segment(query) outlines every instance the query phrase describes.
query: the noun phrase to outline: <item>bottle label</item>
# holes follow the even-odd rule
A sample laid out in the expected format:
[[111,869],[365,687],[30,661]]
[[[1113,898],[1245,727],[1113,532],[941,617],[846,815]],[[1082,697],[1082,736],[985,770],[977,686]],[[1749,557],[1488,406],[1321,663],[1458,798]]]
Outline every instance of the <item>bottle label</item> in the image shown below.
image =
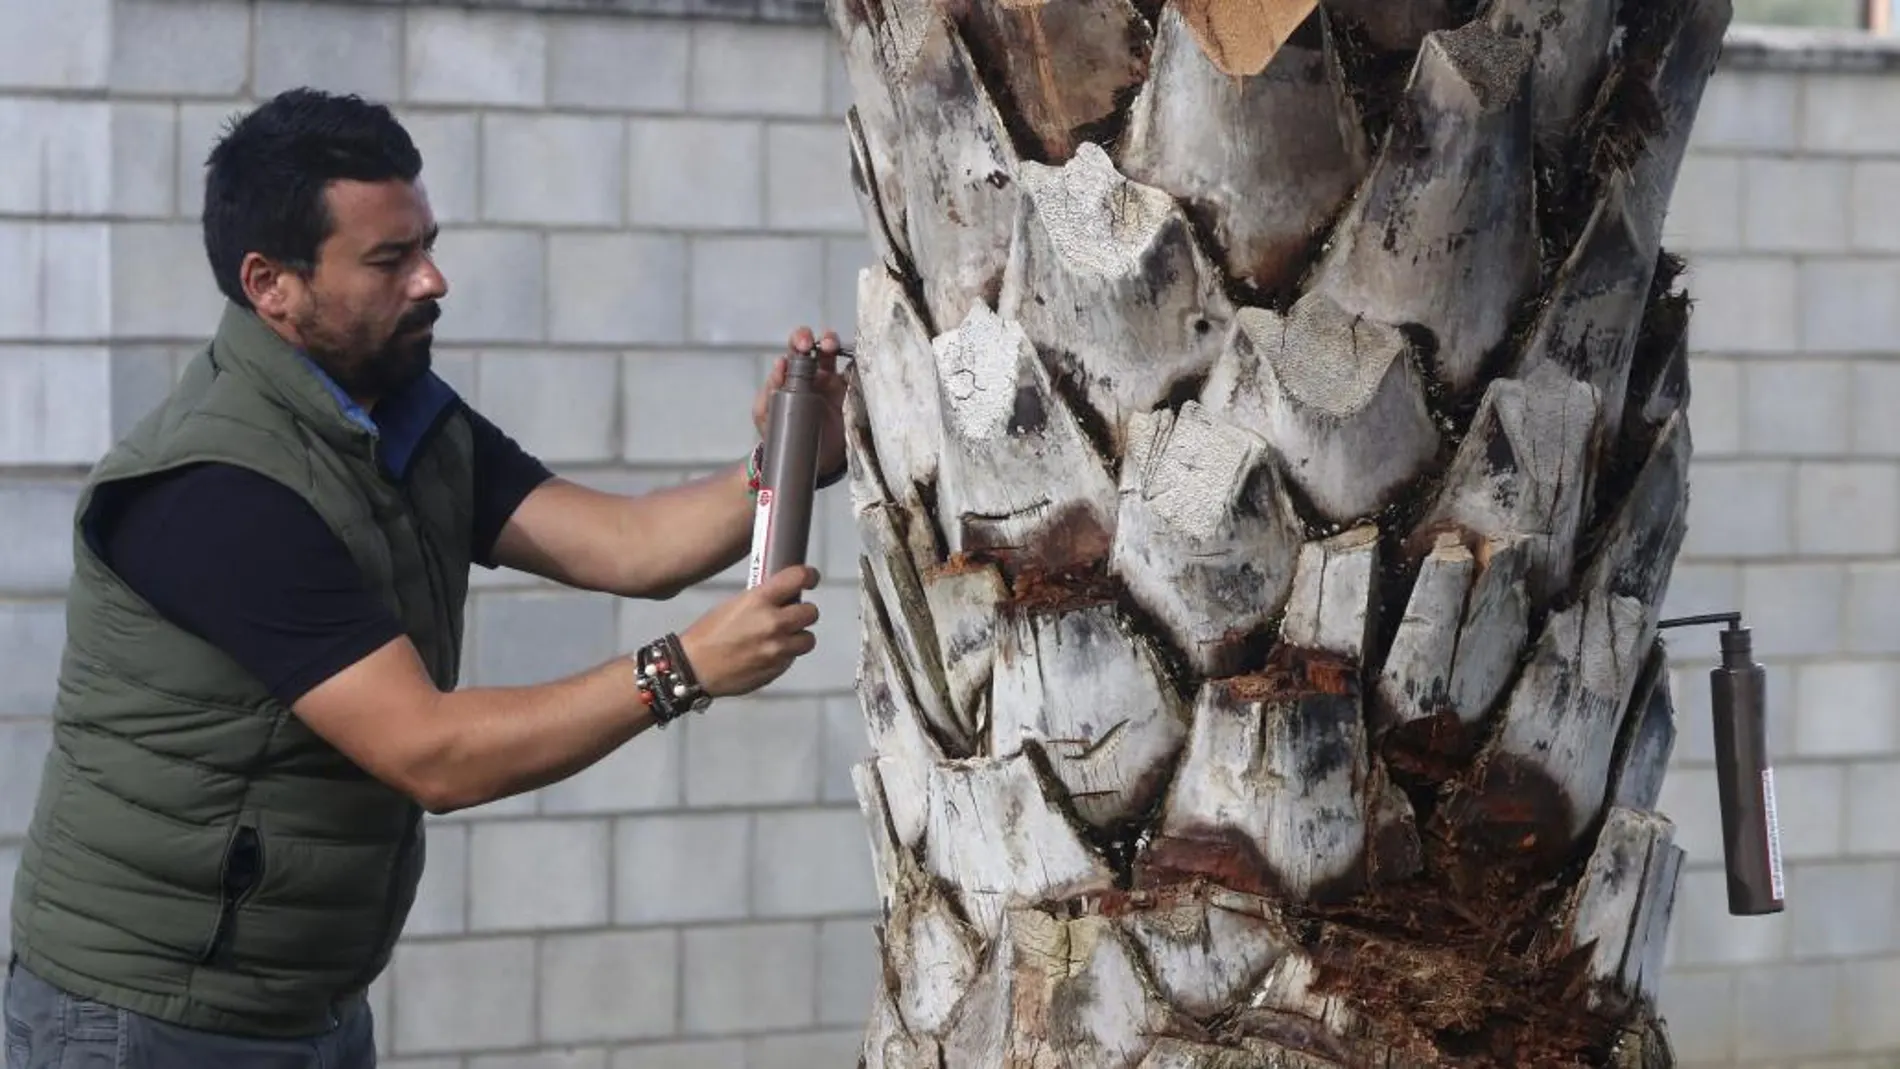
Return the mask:
[[759,490],[755,512],[751,555],[747,585],[748,589],[759,586],[764,578],[764,569],[772,526],[774,495],[772,488],[764,487]]
[[1784,901],[1784,885],[1775,794],[1772,767],[1764,768],[1762,775],[1762,794],[1766,835],[1766,856],[1769,872],[1772,898],[1777,902]]

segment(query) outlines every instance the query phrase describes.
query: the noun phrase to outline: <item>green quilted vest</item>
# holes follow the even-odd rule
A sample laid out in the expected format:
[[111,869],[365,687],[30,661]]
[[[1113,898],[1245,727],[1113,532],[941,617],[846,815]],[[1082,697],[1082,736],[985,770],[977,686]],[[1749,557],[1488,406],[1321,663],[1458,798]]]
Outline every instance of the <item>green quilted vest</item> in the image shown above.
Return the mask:
[[228,305],[213,342],[196,356],[173,393],[98,464],[81,496],[72,544],[75,561],[51,750],[15,885],[11,940],[24,966],[72,992],[189,1027],[253,1036],[290,1037],[324,1031],[336,1004],[361,992],[385,967],[414,898],[424,859],[422,811],[414,802],[369,776],[310,730],[226,654],[161,618],[102,564],[89,539],[87,509],[121,481],[205,460],[242,465],[292,488],[322,516],[405,627],[439,688],[456,685],[471,551],[473,442],[455,393],[433,374],[379,405],[372,424],[296,351],[247,311]]

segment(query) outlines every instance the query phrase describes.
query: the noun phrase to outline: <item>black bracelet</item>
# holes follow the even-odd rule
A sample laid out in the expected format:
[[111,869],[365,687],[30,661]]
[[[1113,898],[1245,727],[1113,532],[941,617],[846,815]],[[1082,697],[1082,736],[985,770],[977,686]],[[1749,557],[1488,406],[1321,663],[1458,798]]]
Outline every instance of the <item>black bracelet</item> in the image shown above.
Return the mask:
[[702,711],[710,705],[711,698],[695,675],[677,635],[670,633],[638,649],[633,657],[636,668],[636,683],[641,701],[650,711],[657,725],[663,727],[688,712]]

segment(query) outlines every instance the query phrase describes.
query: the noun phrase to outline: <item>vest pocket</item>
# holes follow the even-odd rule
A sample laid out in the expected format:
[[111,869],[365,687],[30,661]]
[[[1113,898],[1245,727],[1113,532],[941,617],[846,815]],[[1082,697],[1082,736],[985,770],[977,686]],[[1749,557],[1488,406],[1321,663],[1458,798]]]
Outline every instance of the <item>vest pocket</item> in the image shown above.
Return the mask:
[[261,880],[263,865],[263,853],[261,839],[254,827],[240,824],[227,848],[221,869],[219,910],[216,925],[200,958],[200,964],[207,964],[217,959],[230,945],[235,925],[236,913]]

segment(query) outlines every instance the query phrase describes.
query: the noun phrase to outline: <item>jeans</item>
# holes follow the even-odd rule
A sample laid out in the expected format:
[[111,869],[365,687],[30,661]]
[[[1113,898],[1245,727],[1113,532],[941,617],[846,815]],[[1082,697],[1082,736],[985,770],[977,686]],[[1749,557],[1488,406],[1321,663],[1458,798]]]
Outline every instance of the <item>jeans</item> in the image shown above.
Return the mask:
[[338,1015],[336,1026],[319,1036],[287,1040],[235,1037],[185,1028],[61,991],[14,962],[8,966],[4,1005],[4,1069],[376,1069],[372,1015],[366,1001],[359,999]]

